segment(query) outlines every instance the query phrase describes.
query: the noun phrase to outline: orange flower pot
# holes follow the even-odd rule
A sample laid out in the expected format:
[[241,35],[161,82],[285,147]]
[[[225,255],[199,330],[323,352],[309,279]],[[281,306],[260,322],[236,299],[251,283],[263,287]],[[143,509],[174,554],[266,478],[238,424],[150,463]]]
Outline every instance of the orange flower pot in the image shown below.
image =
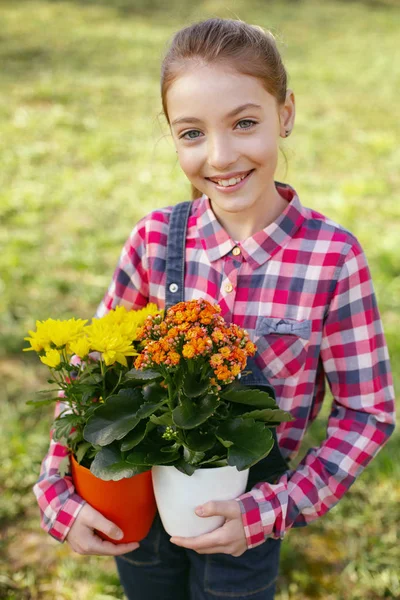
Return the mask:
[[97,532],[100,537],[116,544],[127,543],[142,540],[148,534],[157,510],[153,489],[151,471],[144,472],[131,478],[125,478],[118,481],[104,481],[93,475],[89,469],[80,465],[72,455],[71,457],[71,467],[73,480],[77,493],[93,507],[108,519],[117,525],[124,533],[124,537],[120,540],[111,539],[101,532]]

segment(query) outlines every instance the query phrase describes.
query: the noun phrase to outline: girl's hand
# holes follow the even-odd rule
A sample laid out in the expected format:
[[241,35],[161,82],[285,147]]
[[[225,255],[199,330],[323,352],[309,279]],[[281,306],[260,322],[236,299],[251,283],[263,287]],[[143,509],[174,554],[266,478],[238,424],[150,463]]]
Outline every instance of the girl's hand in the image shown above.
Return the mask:
[[139,544],[136,542],[125,544],[116,545],[111,542],[103,540],[94,532],[95,529],[114,539],[121,539],[124,535],[115,524],[108,520],[100,513],[87,503],[80,511],[67,536],[66,540],[74,551],[79,554],[88,555],[108,555],[115,556],[127,553],[138,548]]
[[196,508],[196,515],[203,517],[208,517],[218,515],[226,517],[224,525],[209,533],[195,537],[171,537],[170,541],[175,544],[182,547],[194,550],[200,554],[207,554],[222,553],[231,555],[237,557],[243,554],[247,549],[247,543],[241,516],[240,506],[236,500],[229,501],[212,501]]

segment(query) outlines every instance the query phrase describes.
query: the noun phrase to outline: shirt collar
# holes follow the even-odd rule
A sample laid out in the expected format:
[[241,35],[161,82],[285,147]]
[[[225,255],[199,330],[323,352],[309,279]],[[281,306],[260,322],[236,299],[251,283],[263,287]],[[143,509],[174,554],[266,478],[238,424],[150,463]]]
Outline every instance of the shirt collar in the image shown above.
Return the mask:
[[276,187],[281,196],[288,202],[287,207],[276,220],[265,228],[240,243],[236,243],[221,226],[212,210],[209,198],[203,195],[198,204],[197,217],[197,226],[202,244],[211,262],[215,261],[230,253],[235,246],[239,246],[242,252],[243,258],[254,268],[261,266],[289,241],[300,227],[306,218],[306,210],[302,205],[295,190],[287,184],[275,182]]

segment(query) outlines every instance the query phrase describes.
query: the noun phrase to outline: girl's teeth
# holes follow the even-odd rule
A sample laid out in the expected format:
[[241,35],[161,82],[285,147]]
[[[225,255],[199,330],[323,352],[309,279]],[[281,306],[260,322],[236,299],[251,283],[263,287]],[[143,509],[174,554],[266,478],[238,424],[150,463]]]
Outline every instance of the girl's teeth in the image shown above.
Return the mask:
[[232,178],[228,180],[222,180],[218,181],[218,185],[225,187],[236,185],[238,183],[247,176],[245,174],[244,176],[236,178]]

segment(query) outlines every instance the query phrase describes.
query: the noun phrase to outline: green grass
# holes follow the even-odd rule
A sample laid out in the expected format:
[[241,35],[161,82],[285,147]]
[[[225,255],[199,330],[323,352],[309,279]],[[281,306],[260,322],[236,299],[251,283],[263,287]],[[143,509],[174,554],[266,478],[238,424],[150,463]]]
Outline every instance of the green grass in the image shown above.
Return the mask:
[[[0,597],[17,600],[103,600],[123,597],[111,558],[80,557],[39,531],[38,510],[31,491],[47,446],[50,410],[31,411],[24,403],[45,385],[46,369],[21,351],[25,334],[42,317],[91,316],[108,285],[121,248],[136,220],[153,208],[189,198],[189,186],[178,166],[166,124],[160,116],[159,66],[168,38],[185,23],[212,16],[237,17],[272,29],[277,36],[297,99],[297,119],[293,135],[281,144],[288,159],[287,172],[283,158],[275,178],[293,184],[304,204],[321,211],[353,231],[364,246],[371,268],[390,351],[397,390],[400,382],[400,343],[398,333],[400,282],[399,218],[400,154],[396,93],[400,86],[398,33],[400,24],[400,8],[396,0],[361,2],[303,1],[269,2],[249,0],[188,2],[155,0],[27,1],[0,0],[0,309],[0,365],[2,420],[0,452],[0,550],[6,569],[0,575]],[[291,531],[284,543],[278,599],[371,600],[400,597],[399,569],[400,491],[400,435],[396,432],[387,446],[369,466],[342,501],[326,516],[305,529]],[[324,429],[330,399],[308,434],[302,452],[325,437]]]

